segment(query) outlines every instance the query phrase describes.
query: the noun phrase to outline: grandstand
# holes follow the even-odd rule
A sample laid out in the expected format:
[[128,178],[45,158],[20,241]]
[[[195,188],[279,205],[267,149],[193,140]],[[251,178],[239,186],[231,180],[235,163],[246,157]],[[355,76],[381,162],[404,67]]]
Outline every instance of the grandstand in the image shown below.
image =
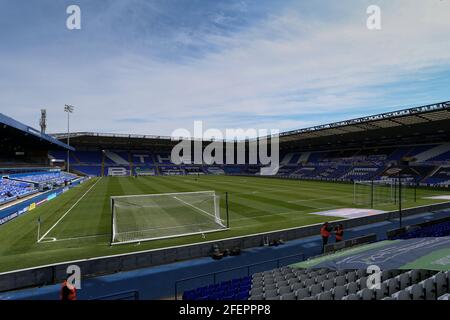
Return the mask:
[[[81,132],[70,134],[71,147],[65,145],[67,133],[46,135],[1,114],[3,135],[9,138],[2,142],[0,196],[0,291],[6,292],[3,298],[52,298],[66,266],[75,261],[83,267],[85,280],[89,285],[82,297],[92,299],[129,291],[131,297],[150,298],[182,298],[186,300],[428,300],[445,299],[449,293],[448,222],[436,222],[449,216],[450,200],[450,101],[283,133],[280,137],[280,167],[275,176],[262,176],[262,164],[174,164],[169,155],[177,141],[169,137]],[[318,235],[321,224],[326,221],[345,225],[345,238],[353,245],[322,249]],[[380,266],[381,288],[369,288],[367,279],[373,275],[367,272],[368,260]],[[222,281],[207,279],[201,277],[247,265],[246,273],[229,271]],[[267,261],[280,260],[299,251],[301,255],[282,266],[273,266]],[[388,230],[406,226],[410,229],[394,238],[387,235]],[[215,196],[193,201],[186,195],[209,193]],[[213,250],[222,250],[219,262],[209,257]],[[117,232],[115,214],[119,212],[123,232]],[[173,293],[179,281],[187,279],[190,284]],[[167,280],[152,287],[144,284],[163,278]],[[114,199],[125,199],[115,212]],[[12,148],[13,140],[19,142],[20,150]],[[70,170],[65,172],[69,149]],[[97,280],[104,281],[102,286],[93,285]],[[235,141],[234,148],[247,141]],[[113,290],[106,283],[117,283]],[[28,289],[46,285],[42,290]],[[21,241],[13,240],[18,233]],[[431,224],[418,227],[421,222]]]

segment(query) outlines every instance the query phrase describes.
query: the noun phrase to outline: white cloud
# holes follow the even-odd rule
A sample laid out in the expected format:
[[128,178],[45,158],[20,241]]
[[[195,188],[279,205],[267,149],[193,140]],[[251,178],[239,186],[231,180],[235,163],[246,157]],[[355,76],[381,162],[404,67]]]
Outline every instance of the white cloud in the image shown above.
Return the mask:
[[[46,106],[48,110],[51,131],[65,131],[65,124],[61,120],[63,103],[77,104],[74,126],[75,130],[102,131],[156,134],[170,134],[175,128],[191,126],[193,120],[207,120],[208,126],[221,128],[265,125],[283,130],[314,124],[307,116],[311,114],[324,114],[321,123],[331,121],[326,114],[340,112],[354,112],[356,108],[383,100],[383,94],[393,85],[406,79],[411,80],[429,77],[429,69],[448,69],[450,65],[450,20],[448,16],[450,5],[449,1],[426,1],[410,0],[407,5],[402,1],[381,1],[383,30],[370,32],[365,26],[365,8],[359,5],[347,20],[319,20],[315,17],[306,17],[292,11],[273,17],[244,32],[228,37],[209,36],[204,40],[220,50],[180,63],[156,60],[146,55],[132,52],[104,60],[54,68],[48,61],[38,65],[35,61],[15,61],[23,91],[31,94],[24,95],[2,90],[1,105],[6,106],[5,112],[21,119],[28,119],[32,107],[37,118],[39,107]],[[140,118],[146,120],[135,123],[116,120]],[[180,39],[193,40],[180,33]],[[372,86],[382,86],[377,90],[372,90]],[[8,80],[0,81],[8,87]],[[296,117],[289,121],[289,114]],[[273,115],[275,120],[266,120]]]

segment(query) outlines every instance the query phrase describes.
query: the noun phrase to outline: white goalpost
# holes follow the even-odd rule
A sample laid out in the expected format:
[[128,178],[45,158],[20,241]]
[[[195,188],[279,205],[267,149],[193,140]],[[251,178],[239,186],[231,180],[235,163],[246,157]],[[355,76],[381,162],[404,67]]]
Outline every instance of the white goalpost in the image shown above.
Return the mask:
[[[382,179],[384,180],[360,181],[354,181],[354,204],[361,205],[370,206],[372,209],[375,205],[394,204],[398,202],[399,190],[398,179]],[[402,186],[402,190],[404,190],[405,186]],[[402,201],[406,201],[405,197]]]
[[220,209],[220,197],[213,191],[201,191],[199,192],[191,192],[156,194],[120,196],[111,197],[112,223],[112,229],[111,244],[113,245],[177,237],[198,234],[202,234],[224,230],[228,228],[227,224],[228,218],[225,220],[221,218]]

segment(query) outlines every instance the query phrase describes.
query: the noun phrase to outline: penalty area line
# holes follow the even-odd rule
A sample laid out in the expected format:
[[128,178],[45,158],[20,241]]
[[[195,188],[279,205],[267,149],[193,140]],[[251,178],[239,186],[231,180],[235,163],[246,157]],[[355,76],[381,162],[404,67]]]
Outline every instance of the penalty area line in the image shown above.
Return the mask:
[[51,230],[53,230],[64,217],[84,198],[102,178],[102,177],[94,183],[77,201],[73,204],[53,226],[37,241],[39,243],[49,234]]

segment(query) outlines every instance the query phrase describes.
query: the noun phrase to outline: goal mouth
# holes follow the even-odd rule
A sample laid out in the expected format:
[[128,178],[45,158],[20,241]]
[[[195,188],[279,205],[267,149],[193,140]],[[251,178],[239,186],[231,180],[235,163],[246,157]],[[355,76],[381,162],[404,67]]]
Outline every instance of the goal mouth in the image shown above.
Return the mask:
[[375,206],[394,205],[405,202],[412,199],[415,201],[417,196],[415,187],[405,182],[401,183],[399,179],[393,178],[388,179],[354,181],[353,203],[356,205],[374,208]]
[[221,218],[220,197],[213,191],[199,191],[197,192],[187,192],[156,194],[132,195],[111,197],[112,221],[112,228],[111,245],[132,243],[202,234],[227,230],[227,220]]

